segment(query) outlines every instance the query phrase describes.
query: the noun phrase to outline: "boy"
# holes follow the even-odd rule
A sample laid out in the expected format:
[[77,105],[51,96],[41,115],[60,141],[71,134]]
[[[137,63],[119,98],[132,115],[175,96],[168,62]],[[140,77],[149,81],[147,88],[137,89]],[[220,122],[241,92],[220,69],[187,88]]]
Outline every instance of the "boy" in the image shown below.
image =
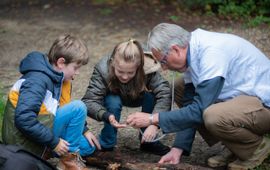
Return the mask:
[[79,68],[83,65],[87,64],[88,60],[88,52],[87,48],[81,40],[71,35],[61,36],[55,40],[49,52],[48,56],[39,52],[31,52],[20,62],[20,70],[22,77],[14,84],[9,93],[3,121],[3,140],[5,144],[15,144],[20,145],[27,150],[44,158],[44,154],[47,148],[52,150],[61,157],[58,166],[63,169],[85,169],[85,165],[78,158],[80,155],[87,156],[93,153],[95,149],[95,145],[99,148],[99,144],[97,140],[87,128],[85,123],[86,117],[86,106],[80,101],[74,101],[70,102],[71,98],[71,80],[73,80],[75,75],[79,74]]

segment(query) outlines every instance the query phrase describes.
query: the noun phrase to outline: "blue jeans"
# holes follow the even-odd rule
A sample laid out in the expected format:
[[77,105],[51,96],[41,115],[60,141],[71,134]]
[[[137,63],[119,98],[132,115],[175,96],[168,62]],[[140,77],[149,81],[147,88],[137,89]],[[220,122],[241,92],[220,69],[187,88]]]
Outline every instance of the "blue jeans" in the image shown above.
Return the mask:
[[[155,103],[155,98],[153,94],[148,92],[145,92],[142,97],[134,101],[135,100],[126,101],[122,101],[120,96],[119,95],[109,94],[105,97],[104,104],[108,112],[113,113],[117,121],[119,121],[121,116],[122,106],[133,107],[137,107],[142,106],[142,112],[151,113],[152,113]],[[115,128],[109,123],[104,122],[104,126],[99,137],[99,141],[101,146],[104,148],[111,148],[115,146],[117,142],[117,128]],[[144,131],[145,127],[144,129],[141,129]]]
[[79,152],[81,156],[87,156],[93,153],[95,149],[95,147],[91,146],[88,141],[83,134],[84,127],[86,119],[87,112],[85,104],[81,101],[79,100],[75,100],[59,108],[56,113],[55,120],[54,118],[53,131],[54,135],[65,140],[70,144],[69,147],[69,152]]

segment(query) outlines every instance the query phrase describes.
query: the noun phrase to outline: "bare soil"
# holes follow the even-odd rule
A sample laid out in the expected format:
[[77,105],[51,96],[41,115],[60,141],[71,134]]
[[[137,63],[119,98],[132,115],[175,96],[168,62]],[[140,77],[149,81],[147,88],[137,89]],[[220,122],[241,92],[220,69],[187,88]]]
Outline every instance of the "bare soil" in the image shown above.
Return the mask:
[[[0,6],[0,83],[1,89],[5,94],[19,76],[18,69],[20,60],[30,51],[37,51],[47,52],[55,38],[61,34],[68,33],[81,37],[86,43],[90,52],[90,63],[82,68],[80,74],[73,83],[73,99],[79,99],[84,95],[94,64],[103,56],[111,52],[114,46],[119,42],[124,41],[132,37],[143,43],[146,41],[148,31],[158,23],[165,22],[176,23],[190,31],[198,27],[214,31],[233,33],[248,39],[270,57],[270,30],[269,26],[262,26],[255,28],[247,28],[243,26],[243,23],[235,21],[225,21],[213,16],[204,16],[199,13],[176,9],[174,6],[151,3],[125,3],[119,5],[113,4],[96,4],[86,1],[78,1],[74,4],[69,1],[62,1],[52,2],[44,0],[41,4],[23,3],[8,3]],[[119,130],[117,147],[123,152],[131,155],[140,162],[153,163],[158,161],[160,157],[140,152],[139,148],[138,131],[130,127]],[[183,157],[182,162],[194,165],[207,166],[206,161],[208,157],[221,151],[220,145],[209,148],[198,133],[194,142],[192,152],[189,157]],[[103,124],[89,118],[88,120],[90,129],[98,136]],[[168,145],[172,145],[174,137],[172,133],[161,140]],[[135,110],[124,107],[122,119],[124,121],[127,115]],[[163,75],[171,81],[170,73]],[[270,163],[266,162],[267,166]]]

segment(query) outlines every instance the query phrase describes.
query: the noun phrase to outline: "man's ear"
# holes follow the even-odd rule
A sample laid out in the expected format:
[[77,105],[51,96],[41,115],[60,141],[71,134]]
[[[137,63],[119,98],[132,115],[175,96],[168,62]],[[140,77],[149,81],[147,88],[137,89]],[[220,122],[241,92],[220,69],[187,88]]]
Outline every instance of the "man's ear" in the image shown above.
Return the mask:
[[57,67],[60,69],[64,68],[64,67],[66,63],[65,64],[65,59],[62,57],[61,57],[57,60],[56,64],[56,68]]
[[151,49],[152,55],[152,57],[155,61],[159,61],[158,60],[155,55],[160,55],[160,51],[159,53],[156,49]]
[[179,57],[182,49],[180,48],[182,47],[180,47],[177,45],[172,45],[171,48],[171,50],[174,50],[178,55]]

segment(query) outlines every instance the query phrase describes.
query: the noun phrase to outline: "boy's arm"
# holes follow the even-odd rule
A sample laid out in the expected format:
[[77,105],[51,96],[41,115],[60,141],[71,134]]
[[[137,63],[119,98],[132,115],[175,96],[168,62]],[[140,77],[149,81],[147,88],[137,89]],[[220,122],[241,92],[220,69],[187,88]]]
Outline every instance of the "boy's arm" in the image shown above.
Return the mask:
[[44,79],[36,78],[27,78],[23,83],[20,90],[20,93],[16,109],[15,110],[15,126],[24,134],[32,140],[43,145],[45,145],[51,147],[52,149],[56,147],[59,141],[59,138],[55,137],[52,132],[50,128],[47,127],[38,121],[37,117],[40,110],[41,105],[44,99],[46,92],[46,83]]

